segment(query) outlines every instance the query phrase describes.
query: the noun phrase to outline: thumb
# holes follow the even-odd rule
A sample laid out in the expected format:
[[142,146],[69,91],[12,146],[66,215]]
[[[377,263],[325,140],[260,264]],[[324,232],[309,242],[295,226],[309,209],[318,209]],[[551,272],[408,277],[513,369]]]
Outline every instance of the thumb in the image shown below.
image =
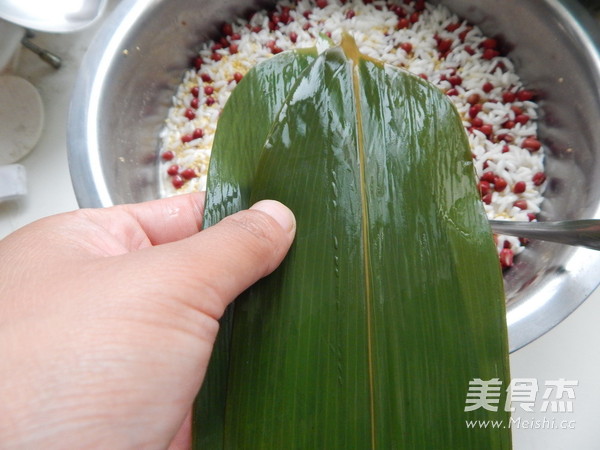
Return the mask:
[[[166,288],[169,296],[185,303],[216,319],[220,318],[226,306],[245,290],[261,278],[271,273],[281,262],[289,250],[295,234],[296,224],[293,214],[285,205],[273,200],[264,200],[257,203],[250,208],[227,217],[220,222],[188,238],[173,242],[130,254],[138,261],[133,267],[143,268],[140,277],[147,280],[146,286],[160,286],[161,291]],[[175,268],[165,272],[165,265]]]

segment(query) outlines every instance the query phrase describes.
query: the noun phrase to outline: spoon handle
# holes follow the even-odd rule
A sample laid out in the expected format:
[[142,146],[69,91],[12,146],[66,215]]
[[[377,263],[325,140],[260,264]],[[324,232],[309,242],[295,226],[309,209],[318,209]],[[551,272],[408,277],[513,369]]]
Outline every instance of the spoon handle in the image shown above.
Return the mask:
[[55,54],[47,50],[40,47],[30,40],[34,36],[32,32],[28,32],[23,38],[21,42],[23,46],[37,55],[45,62],[52,66],[53,68],[58,69],[62,66],[62,59]]
[[549,222],[529,222],[515,221],[493,220],[489,221],[493,231],[497,233],[521,237],[525,238],[542,240],[576,246],[580,246],[596,250],[600,250],[600,220],[587,219],[585,220],[576,220]]

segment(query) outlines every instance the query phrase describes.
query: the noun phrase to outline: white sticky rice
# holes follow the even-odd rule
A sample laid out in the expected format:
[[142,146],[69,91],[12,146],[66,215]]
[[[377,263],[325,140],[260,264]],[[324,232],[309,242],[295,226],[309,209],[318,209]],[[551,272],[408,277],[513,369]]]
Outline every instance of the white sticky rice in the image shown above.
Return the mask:
[[[253,66],[279,52],[298,47],[312,47],[321,32],[339,44],[343,30],[353,35],[362,53],[422,76],[448,94],[462,116],[469,138],[486,213],[489,218],[526,221],[533,220],[539,211],[544,186],[543,147],[538,150],[530,142],[537,143],[537,105],[515,72],[512,61],[500,53],[494,40],[483,35],[480,29],[462,20],[445,7],[417,1],[404,1],[390,8],[391,3],[380,1],[300,0],[296,2],[281,1],[274,10],[256,12],[250,19],[239,19],[224,26],[222,39],[203,43],[194,66],[187,71],[175,95],[160,137],[160,176],[162,194],[166,196],[205,189],[207,171],[213,139],[219,114],[238,80]],[[523,243],[517,238],[497,235],[496,240],[501,261],[505,267],[512,265],[512,255],[521,253]]]

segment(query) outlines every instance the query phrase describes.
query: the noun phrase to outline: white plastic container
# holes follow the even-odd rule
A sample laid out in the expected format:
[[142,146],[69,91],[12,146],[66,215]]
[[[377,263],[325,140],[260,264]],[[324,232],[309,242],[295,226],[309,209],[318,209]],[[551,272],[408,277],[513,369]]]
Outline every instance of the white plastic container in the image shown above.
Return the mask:
[[16,69],[21,46],[20,43],[25,34],[25,29],[13,23],[0,19],[0,74],[12,72]]
[[36,145],[42,132],[44,119],[44,111],[41,96],[35,87],[24,78],[12,75],[2,74],[0,78],[0,165],[14,163],[28,154]]
[[12,200],[27,194],[27,187],[26,172],[24,166],[17,164],[0,166],[0,202],[8,200]]

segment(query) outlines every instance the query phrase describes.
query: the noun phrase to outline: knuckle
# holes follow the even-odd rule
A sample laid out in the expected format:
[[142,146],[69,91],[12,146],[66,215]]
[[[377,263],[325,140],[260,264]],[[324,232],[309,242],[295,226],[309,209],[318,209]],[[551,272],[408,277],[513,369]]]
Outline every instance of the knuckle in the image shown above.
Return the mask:
[[266,214],[259,211],[251,211],[247,210],[231,216],[228,219],[233,226],[235,226],[243,238],[249,238],[258,245],[269,247],[274,247],[277,241],[278,233],[277,228],[273,222],[273,219]]

